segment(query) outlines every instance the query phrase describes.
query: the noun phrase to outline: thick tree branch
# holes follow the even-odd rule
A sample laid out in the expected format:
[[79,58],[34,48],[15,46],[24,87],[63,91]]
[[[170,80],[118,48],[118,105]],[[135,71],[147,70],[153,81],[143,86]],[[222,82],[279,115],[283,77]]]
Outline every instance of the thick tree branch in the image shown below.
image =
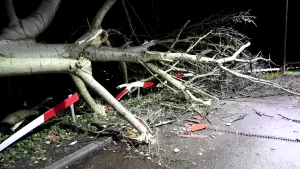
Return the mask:
[[119,64],[122,74],[122,79],[123,83],[128,83],[128,74],[126,62],[119,62]]
[[38,9],[29,16],[27,18],[20,20],[20,24],[16,26],[11,26],[8,28],[4,29],[1,36],[0,35],[0,40],[17,40],[29,38],[34,38],[40,34],[47,28],[54,18],[60,4],[61,0],[54,0],[48,1],[50,0],[43,0]]
[[14,26],[12,25],[17,24],[18,20],[18,18],[15,12],[14,6],[13,5],[13,1],[11,0],[6,0],[5,3],[6,3],[6,7],[7,13],[9,17],[9,27]]
[[[122,51],[122,50],[99,49],[92,46],[88,46],[84,51],[84,56],[92,61],[120,61],[138,63],[143,62],[147,62],[156,60],[167,61],[181,61],[195,63],[200,63],[213,64],[229,62],[233,61],[232,57],[229,59],[226,58],[217,60],[212,58],[206,57],[203,55],[194,55],[182,53],[170,53],[151,51],[142,52],[138,52],[130,51],[130,49]],[[23,41],[13,42],[15,41],[0,41],[0,54],[7,56],[29,58],[53,58],[70,57],[68,53],[73,44],[50,44],[52,45],[38,44],[33,42]]]
[[147,62],[155,60],[168,61],[177,61],[177,60],[196,63],[216,63],[216,60],[211,58],[198,56],[199,55],[193,55],[181,53],[173,53],[157,52],[153,51],[139,52],[116,51],[106,50],[99,50],[95,48],[91,47],[87,47],[85,51],[85,56],[91,60],[96,61],[120,61],[120,59],[123,61],[128,62],[132,62],[139,63],[140,59],[143,62]]
[[[71,51],[72,54],[70,55],[74,55],[71,57],[78,57],[79,52],[80,52],[88,45],[98,36],[100,36],[104,31],[107,35],[107,32],[102,29],[101,26],[103,19],[106,14],[116,1],[117,0],[106,0],[104,4],[98,11],[96,14],[96,15],[93,20],[90,30],[88,31],[78,39],[74,45],[73,49]],[[99,43],[107,41],[102,41],[102,38]]]
[[0,56],[0,77],[12,76],[25,75],[39,74],[58,73],[68,73],[72,72],[72,69],[75,69],[77,64],[78,60],[65,59],[61,58],[44,58],[40,59],[34,58],[5,58]]
[[101,7],[96,14],[96,15],[93,20],[91,27],[93,29],[99,29],[101,26],[103,19],[107,13],[117,0],[106,0],[103,6],[102,5],[102,9]]
[[[205,57],[205,55],[194,55],[182,53],[170,53],[151,51],[145,51],[148,46],[141,50],[144,46],[139,46],[137,50],[134,48],[122,50],[115,48],[101,48],[99,49],[92,46],[88,46],[84,51],[84,56],[92,61],[118,61],[138,63],[143,62],[147,62],[156,60],[165,61],[181,61],[195,63],[214,64],[232,62],[232,61],[243,62],[247,63],[252,62],[259,60],[265,60],[262,58],[256,58],[252,60],[245,60],[236,58],[244,49],[250,45],[250,42],[244,45],[230,57],[219,59],[209,58],[211,57]],[[68,53],[74,44],[42,44],[36,43],[32,41],[0,41],[0,55],[3,55],[7,57],[34,58],[66,58],[70,57],[69,53]],[[149,41],[149,46],[153,45]]]
[[75,74],[81,78],[89,87],[105,100],[114,108],[116,109],[119,114],[131,124],[133,125],[133,127],[137,129],[137,130],[141,135],[140,141],[144,141],[148,143],[151,139],[152,137],[148,130],[145,127],[119,102],[101,85],[89,74],[84,72],[80,70],[77,70]]
[[72,78],[79,91],[80,94],[84,99],[89,106],[93,111],[93,113],[100,114],[100,116],[105,117],[108,115],[105,112],[104,106],[102,106],[96,103],[94,99],[92,98],[87,89],[84,83],[80,78],[76,76],[71,74],[71,78]]
[[43,44],[37,43],[33,41],[23,40],[25,41],[15,41],[4,40],[0,41],[0,55],[11,58],[11,57],[20,58],[66,58],[70,57],[68,52],[70,48],[74,44]]
[[[128,75],[126,62],[119,62],[119,64],[121,71],[122,75],[123,83],[128,83]],[[111,48],[112,48],[111,44],[110,44],[109,40],[105,41],[109,43],[106,43],[106,45]],[[121,49],[126,48],[126,46],[122,46],[124,47],[121,47]]]

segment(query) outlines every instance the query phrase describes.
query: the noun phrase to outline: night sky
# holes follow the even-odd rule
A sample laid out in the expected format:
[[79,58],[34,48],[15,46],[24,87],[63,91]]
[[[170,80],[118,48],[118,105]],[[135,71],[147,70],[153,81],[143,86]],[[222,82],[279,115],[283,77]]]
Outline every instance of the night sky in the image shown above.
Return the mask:
[[[255,53],[261,50],[265,56],[271,54],[272,59],[281,65],[283,58],[284,35],[285,19],[285,0],[277,1],[266,0],[242,1],[221,1],[213,0],[205,1],[187,0],[182,1],[160,0],[129,0],[130,4],[134,7],[136,13],[146,26],[148,32],[154,39],[162,37],[173,31],[181,28],[187,20],[191,20],[190,24],[201,22],[204,18],[221,11],[225,11],[229,13],[236,12],[243,10],[251,10],[250,14],[257,17],[256,21],[257,27],[253,25],[240,26],[242,31],[251,38],[252,45],[249,49]],[[104,1],[83,1],[63,0],[52,25],[37,40],[49,43],[58,43],[73,42],[88,29],[87,18],[91,22],[96,12],[100,8]],[[299,33],[300,27],[297,23],[297,17],[300,13],[297,9],[296,1],[289,1],[288,29],[287,52],[287,62],[300,61],[300,50],[296,42],[300,37]],[[126,34],[131,34],[125,16],[121,1],[118,1],[108,14],[104,21],[103,26],[104,29],[113,28],[120,30]],[[30,2],[22,0],[14,0],[15,7],[19,17],[25,17],[33,11],[38,5],[41,0],[31,0]],[[132,21],[137,33],[140,37],[141,41],[152,39],[147,37],[143,27],[127,3],[127,7],[132,18]],[[0,29],[7,25],[3,1],[1,1],[1,18]]]

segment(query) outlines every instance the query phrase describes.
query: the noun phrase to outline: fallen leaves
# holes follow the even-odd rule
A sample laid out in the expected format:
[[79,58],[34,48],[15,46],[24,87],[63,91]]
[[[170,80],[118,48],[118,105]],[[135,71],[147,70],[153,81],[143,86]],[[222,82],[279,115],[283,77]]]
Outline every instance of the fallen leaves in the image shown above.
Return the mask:
[[192,118],[200,120],[203,120],[202,116],[196,115],[198,116],[192,116]]
[[[195,120],[186,119],[183,121],[190,121],[185,123],[184,122],[184,126],[185,126],[187,131],[193,132],[197,131],[202,130],[208,127],[208,124],[201,123],[201,120],[203,120],[203,117],[199,115],[192,116],[193,119],[197,119]],[[204,138],[208,137],[204,135],[192,134],[183,134],[185,135],[180,135],[181,137],[186,138]]]
[[192,131],[196,131],[204,129],[208,127],[208,125],[206,124],[195,124],[187,128],[187,130]]

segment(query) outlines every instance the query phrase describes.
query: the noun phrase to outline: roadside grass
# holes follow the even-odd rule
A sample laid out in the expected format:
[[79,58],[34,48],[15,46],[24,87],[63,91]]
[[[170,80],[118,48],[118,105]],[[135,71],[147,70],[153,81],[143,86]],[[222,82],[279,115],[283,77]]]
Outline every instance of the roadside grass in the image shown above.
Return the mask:
[[[265,73],[260,76],[260,78],[267,79],[271,79],[284,75],[282,72],[267,72],[269,73]],[[296,76],[300,75],[300,70],[289,70],[291,71],[286,71],[285,76]]]

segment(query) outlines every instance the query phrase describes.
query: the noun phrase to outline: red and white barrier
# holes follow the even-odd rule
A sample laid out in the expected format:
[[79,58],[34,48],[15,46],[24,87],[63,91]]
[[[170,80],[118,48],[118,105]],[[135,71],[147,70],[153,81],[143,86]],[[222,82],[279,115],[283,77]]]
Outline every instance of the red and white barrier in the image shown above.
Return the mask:
[[79,97],[77,93],[74,94],[46,112],[45,113],[34,120],[18,131],[3,142],[0,145],[0,152],[4,149],[9,146],[17,140],[35,128],[51,118],[56,115],[60,112],[74,103],[79,100]]
[[[118,86],[117,88],[124,88],[125,86],[125,89],[120,92],[115,98],[117,100],[119,100],[133,88],[137,87],[150,88],[162,87],[163,85],[164,84],[153,82],[144,82],[138,81],[128,84],[123,84]],[[192,77],[195,75],[192,73],[175,73],[173,76],[180,79],[184,77]],[[112,107],[109,105],[106,106],[107,110],[108,109]]]
[[[150,82],[144,82],[136,81],[138,82],[134,82],[129,84],[123,84],[118,86],[117,88],[124,88],[125,86],[125,89],[120,92],[115,98],[117,100],[119,100],[133,88],[137,87],[150,88],[160,87],[164,86],[160,83]],[[105,107],[108,109],[112,106],[108,105]]]

